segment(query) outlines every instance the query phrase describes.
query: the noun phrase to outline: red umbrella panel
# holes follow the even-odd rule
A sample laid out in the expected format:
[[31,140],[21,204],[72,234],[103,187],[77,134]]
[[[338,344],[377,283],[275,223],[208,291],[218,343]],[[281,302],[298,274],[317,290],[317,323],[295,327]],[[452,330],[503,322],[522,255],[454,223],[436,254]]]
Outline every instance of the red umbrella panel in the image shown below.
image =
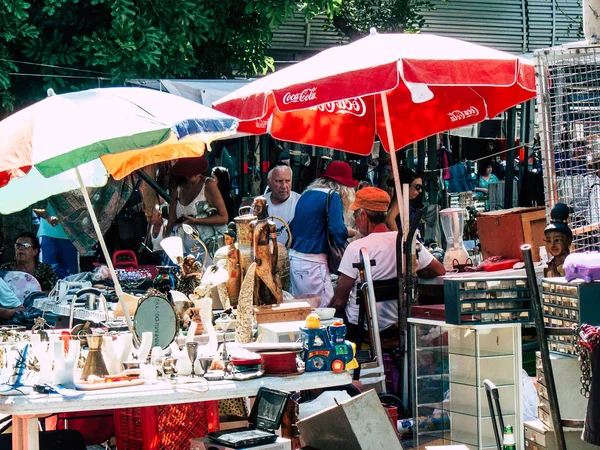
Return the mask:
[[[534,64],[513,55],[462,41],[432,35],[374,34],[351,44],[326,50],[313,57],[249,84],[218,101],[212,106],[242,120],[238,132],[260,134],[268,132],[276,139],[328,147],[363,155],[370,153],[374,139],[377,134],[386,149],[390,151],[390,137],[394,142],[394,150],[439,132],[480,122],[535,96]],[[387,130],[382,94],[386,93],[391,129]]]

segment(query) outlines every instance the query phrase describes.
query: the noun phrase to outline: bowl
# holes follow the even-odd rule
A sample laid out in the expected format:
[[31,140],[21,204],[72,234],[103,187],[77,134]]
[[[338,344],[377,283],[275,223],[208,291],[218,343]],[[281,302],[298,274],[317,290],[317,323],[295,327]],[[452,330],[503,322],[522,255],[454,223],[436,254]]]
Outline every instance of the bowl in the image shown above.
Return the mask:
[[328,320],[333,318],[335,314],[336,310],[335,308],[313,308],[312,311],[313,312],[318,315],[321,320]]
[[215,324],[223,331],[233,331],[235,328],[237,321],[234,319],[224,319],[220,318],[215,321]]

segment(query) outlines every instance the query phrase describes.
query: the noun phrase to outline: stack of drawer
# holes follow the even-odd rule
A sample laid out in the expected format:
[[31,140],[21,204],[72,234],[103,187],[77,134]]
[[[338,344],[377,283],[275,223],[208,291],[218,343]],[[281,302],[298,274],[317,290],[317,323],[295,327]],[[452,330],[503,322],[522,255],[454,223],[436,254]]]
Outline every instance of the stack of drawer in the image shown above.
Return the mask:
[[[554,433],[550,431],[538,420],[528,421],[524,423],[525,439],[525,444],[524,448],[527,450],[556,450],[557,448]],[[566,428],[564,433],[567,450],[598,450],[598,447],[586,443],[581,440],[581,429],[570,429]]]
[[[580,392],[581,385],[579,378],[581,373],[578,360],[572,356],[550,351],[550,355],[562,420],[577,421],[583,424],[587,406],[587,399]],[[553,432],[551,413],[548,396],[546,376],[543,370],[540,353],[536,353],[536,367],[538,402],[538,420],[525,422],[525,449],[557,449]],[[582,428],[573,428],[563,427],[568,450],[582,450],[598,448],[581,441]]]
[[[597,300],[600,295],[600,283],[586,283],[578,281],[567,282],[563,277],[556,278],[543,278],[542,283],[542,297],[544,324],[546,328],[572,328],[583,323],[596,326],[600,324],[600,310],[597,306]],[[576,356],[572,334],[562,335],[556,335],[548,334],[548,350]]]

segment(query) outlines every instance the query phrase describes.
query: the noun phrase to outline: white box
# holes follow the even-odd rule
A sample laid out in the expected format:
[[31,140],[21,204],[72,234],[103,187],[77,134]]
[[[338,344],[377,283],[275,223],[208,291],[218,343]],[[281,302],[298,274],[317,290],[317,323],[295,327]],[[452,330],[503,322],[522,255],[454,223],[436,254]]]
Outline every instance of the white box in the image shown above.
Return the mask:
[[[258,335],[261,343],[292,343],[297,342],[302,339],[302,332],[300,331],[300,327],[305,327],[305,321],[293,321],[289,322],[262,323],[258,325]],[[334,321],[342,319],[334,318],[327,320],[321,320],[321,325],[326,326],[331,325]]]
[[270,444],[234,449],[215,442],[207,437],[197,438],[191,440],[190,450],[291,450],[291,443],[290,439],[278,437],[276,442]]

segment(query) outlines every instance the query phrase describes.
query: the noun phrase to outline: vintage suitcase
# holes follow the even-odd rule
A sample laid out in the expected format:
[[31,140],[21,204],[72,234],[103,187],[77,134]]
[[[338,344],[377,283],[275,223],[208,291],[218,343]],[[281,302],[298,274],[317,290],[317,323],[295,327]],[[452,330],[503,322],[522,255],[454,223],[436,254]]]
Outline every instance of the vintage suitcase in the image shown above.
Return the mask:
[[520,248],[525,242],[532,246],[533,261],[539,261],[539,247],[545,244],[544,228],[546,227],[545,208],[523,208],[519,207],[509,209],[480,213],[477,218],[477,226],[483,257],[487,258],[491,256],[501,256],[507,259],[515,259],[522,260],[522,252]]

